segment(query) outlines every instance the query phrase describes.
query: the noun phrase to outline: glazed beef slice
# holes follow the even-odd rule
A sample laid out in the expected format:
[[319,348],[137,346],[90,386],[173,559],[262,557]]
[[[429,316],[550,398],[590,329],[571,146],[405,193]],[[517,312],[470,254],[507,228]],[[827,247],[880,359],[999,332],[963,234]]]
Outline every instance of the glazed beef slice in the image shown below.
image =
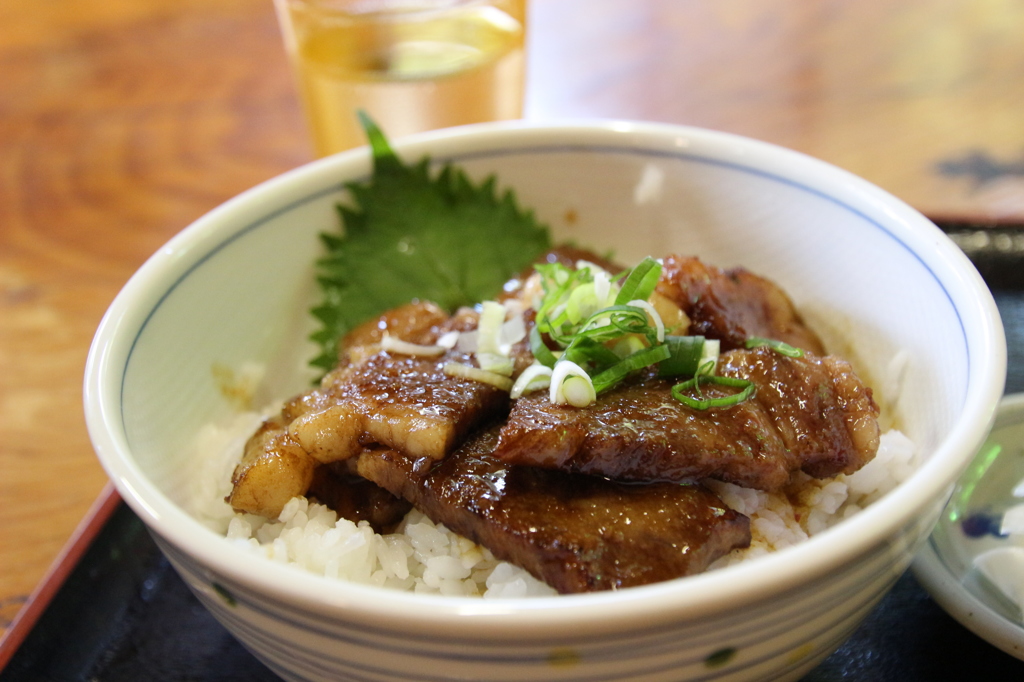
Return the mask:
[[819,338],[804,322],[787,294],[773,282],[743,268],[721,269],[704,263],[697,258],[673,255],[663,259],[663,269],[657,291],[680,307],[690,320],[690,334],[701,335],[721,341],[723,350],[743,348],[748,337],[757,336],[779,340],[819,355],[824,355],[824,348]]
[[726,507],[714,494],[698,484],[659,483],[646,485],[620,484],[601,478],[505,464],[491,454],[497,442],[496,428],[478,435],[441,462],[413,458],[393,450],[368,450],[358,457],[357,473],[409,501],[433,520],[490,549],[499,558],[521,566],[562,593],[577,593],[642,585],[698,573],[732,549],[750,544],[749,519]]
[[[757,389],[752,398],[732,406],[701,410],[686,406],[671,395],[673,380],[650,377],[635,379],[600,396],[596,403],[584,409],[552,404],[543,391],[518,399],[501,433],[495,456],[511,464],[536,466],[630,481],[682,481],[711,478],[765,490],[783,488],[797,469],[819,478],[854,472],[875,456],[879,442],[878,411],[870,389],[864,386],[847,363],[833,356],[789,358],[764,347],[723,353],[718,365],[719,375],[750,380]],[[701,388],[701,396],[708,398],[725,396],[737,390],[709,385]]]

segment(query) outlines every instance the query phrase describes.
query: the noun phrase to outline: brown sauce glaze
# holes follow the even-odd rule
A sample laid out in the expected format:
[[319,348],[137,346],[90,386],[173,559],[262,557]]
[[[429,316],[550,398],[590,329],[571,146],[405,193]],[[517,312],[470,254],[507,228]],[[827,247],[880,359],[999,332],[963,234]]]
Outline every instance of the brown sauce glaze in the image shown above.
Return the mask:
[[[596,403],[583,409],[551,404],[543,391],[516,400],[494,455],[512,464],[538,466],[632,481],[683,480],[713,478],[767,491],[784,487],[798,468],[821,478],[854,471],[873,457],[878,445],[877,404],[846,363],[805,353],[803,358],[789,358],[766,348],[726,352],[719,363],[719,374],[751,380],[757,388],[754,397],[731,407],[697,410],[684,405],[671,395],[673,381],[655,377],[637,378],[599,397]],[[736,390],[711,385],[700,388],[704,397],[720,397]]]
[[497,429],[490,429],[475,437],[444,460],[426,468],[410,457],[392,450],[370,450],[357,459],[357,472],[397,495],[401,495],[435,521],[491,550],[497,557],[517,564],[562,593],[615,589],[658,582],[701,572],[712,562],[734,548],[749,545],[749,519],[726,507],[714,494],[698,484],[659,483],[644,485],[620,484],[601,478],[526,467],[511,466],[490,455],[497,442]]
[[818,337],[804,322],[785,292],[772,282],[741,268],[725,270],[703,263],[697,258],[671,255],[663,259],[663,271],[656,291],[677,304],[690,319],[690,334],[721,340],[723,350],[743,347],[747,338],[757,336],[779,340],[819,355],[825,354],[823,345]]

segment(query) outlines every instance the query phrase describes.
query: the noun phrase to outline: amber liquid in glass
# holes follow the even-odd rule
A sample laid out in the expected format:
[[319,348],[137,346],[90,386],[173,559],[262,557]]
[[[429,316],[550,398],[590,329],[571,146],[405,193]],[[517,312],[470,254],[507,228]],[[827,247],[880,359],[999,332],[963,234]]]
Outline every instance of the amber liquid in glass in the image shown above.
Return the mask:
[[483,121],[511,119],[521,117],[524,70],[525,0],[449,3],[456,5],[442,10],[398,10],[356,14],[333,11],[328,2],[282,2],[286,41],[297,75],[298,83],[317,152],[321,156],[367,143],[355,111],[365,109],[390,138],[421,131]]

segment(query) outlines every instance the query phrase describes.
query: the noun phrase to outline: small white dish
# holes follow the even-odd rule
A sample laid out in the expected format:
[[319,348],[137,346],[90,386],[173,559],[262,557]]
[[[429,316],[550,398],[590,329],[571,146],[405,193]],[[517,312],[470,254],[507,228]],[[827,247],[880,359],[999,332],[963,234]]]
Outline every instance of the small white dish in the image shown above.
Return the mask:
[[1008,537],[999,535],[999,520],[1006,509],[1024,503],[1024,499],[1013,496],[1013,489],[1024,477],[1024,392],[1007,396],[1001,401],[993,431],[954,489],[935,529],[913,564],[915,576],[946,611],[971,631],[1012,656],[1024,660],[1024,615],[1019,607],[982,574],[975,565],[976,557],[991,550],[1009,548],[1013,541]]

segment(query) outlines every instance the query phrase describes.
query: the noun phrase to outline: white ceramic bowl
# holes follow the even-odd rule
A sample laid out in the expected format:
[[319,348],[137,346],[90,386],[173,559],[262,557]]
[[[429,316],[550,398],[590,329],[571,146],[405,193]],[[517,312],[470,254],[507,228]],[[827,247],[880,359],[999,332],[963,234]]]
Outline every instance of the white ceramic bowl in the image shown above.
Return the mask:
[[287,679],[401,680],[644,680],[797,678],[838,647],[903,571],[930,531],[953,483],[988,433],[1005,379],[1005,341],[995,304],[983,282],[963,254],[925,217],[868,183],[807,156],[739,137],[686,127],[620,122],[533,124],[519,122],[480,125],[417,136],[394,144],[407,160],[455,161],[478,178],[493,172],[549,225],[555,236],[609,249],[628,263],[648,254],[693,253],[718,266],[744,265],[781,283],[833,350],[849,355],[886,401],[888,364],[900,349],[909,354],[898,399],[887,408],[920,449],[921,466],[909,480],[865,511],[801,545],[749,563],[698,576],[619,592],[501,601],[416,595],[334,581],[241,553],[182,510],[191,471],[184,457],[199,426],[230,413],[211,376],[211,367],[257,361],[270,367],[261,395],[284,397],[305,388],[307,309],[315,297],[312,275],[320,231],[336,229],[335,202],[344,199],[341,182],[367,178],[370,164],[365,148],[318,161],[262,184],[219,207],[180,233],[146,263],[115,300],[97,332],[86,370],[85,403],[90,434],[104,467],[200,600],[256,655]]

